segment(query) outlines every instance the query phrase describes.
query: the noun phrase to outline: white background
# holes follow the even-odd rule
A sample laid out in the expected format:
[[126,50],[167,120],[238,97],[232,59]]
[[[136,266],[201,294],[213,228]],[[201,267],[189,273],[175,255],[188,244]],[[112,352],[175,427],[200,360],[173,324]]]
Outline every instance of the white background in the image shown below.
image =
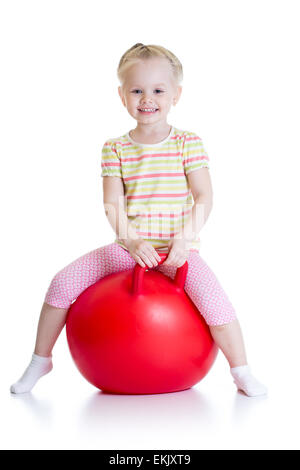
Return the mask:
[[[299,449],[299,221],[299,172],[300,168],[299,119],[299,2],[290,0],[164,1],[82,1],[1,0],[0,19],[1,71],[1,289],[1,448],[9,449]],[[168,123],[200,134],[211,161],[211,174],[214,191],[214,206],[203,232],[200,253],[216,274],[236,309],[243,329],[250,364],[254,374],[269,387],[269,397],[249,398],[236,392],[227,362],[221,353],[207,377],[191,390],[173,394],[142,396],[113,396],[101,394],[79,374],[70,356],[64,330],[53,351],[54,370],[37,384],[32,393],[17,397],[9,395],[9,387],[23,372],[31,357],[39,314],[46,290],[55,273],[82,254],[114,240],[114,234],[105,216],[102,204],[101,148],[107,138],[119,136],[136,126],[118,97],[116,69],[121,55],[136,42],[162,45],[174,52],[182,62],[184,71],[183,92],[179,103],[170,114]]]

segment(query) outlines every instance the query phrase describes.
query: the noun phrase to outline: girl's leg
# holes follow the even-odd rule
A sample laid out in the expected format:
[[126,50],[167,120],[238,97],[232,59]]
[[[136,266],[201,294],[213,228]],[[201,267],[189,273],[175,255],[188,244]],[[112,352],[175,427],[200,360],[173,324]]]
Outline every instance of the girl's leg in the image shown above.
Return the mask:
[[136,263],[129,253],[116,243],[113,243],[87,253],[71,263],[56,274],[52,280],[45,297],[39,320],[35,347],[31,362],[20,380],[11,386],[11,393],[22,393],[30,391],[39,378],[49,372],[52,368],[52,349],[57,339],[65,324],[68,310],[73,301],[77,298],[80,293],[100,279],[110,274],[126,270],[132,268]]
[[210,331],[214,339],[214,340],[225,356],[231,368],[240,366],[247,365],[247,361],[245,348],[242,333],[238,319],[236,319],[229,323],[215,326],[209,324]]
[[40,315],[37,332],[34,354],[44,357],[48,357],[51,356],[52,350],[57,339],[63,328],[65,324],[68,310],[67,308],[57,308],[50,305],[45,302],[44,301]]
[[267,388],[262,384],[252,375],[251,370],[247,362],[246,354],[241,329],[237,319],[227,324],[214,326],[209,326],[212,335],[217,345],[222,351],[227,359],[230,366],[230,372],[234,379],[234,382],[239,390],[243,391],[247,396],[257,396],[267,394]]
[[[212,271],[196,251],[190,251],[188,259],[189,268],[185,284],[185,291],[201,313],[209,327],[214,340],[219,348],[221,349],[229,363],[230,369],[237,387],[245,392],[248,396],[254,396],[266,393],[266,388],[253,377],[248,366],[243,338],[240,326],[234,309],[218,280]],[[176,268],[172,266],[168,266],[160,265],[157,269],[174,279],[176,272]]]

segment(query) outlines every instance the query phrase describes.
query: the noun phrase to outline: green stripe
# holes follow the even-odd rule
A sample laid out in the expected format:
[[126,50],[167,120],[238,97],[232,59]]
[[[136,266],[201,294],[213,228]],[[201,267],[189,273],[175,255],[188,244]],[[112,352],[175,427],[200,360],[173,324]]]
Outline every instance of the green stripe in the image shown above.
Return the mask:
[[166,231],[170,232],[170,229],[173,234],[175,230],[176,232],[175,228],[178,230],[183,224],[187,219],[186,217],[184,220],[179,222],[179,221],[175,222],[171,219],[168,220],[170,220],[170,224],[165,222],[163,223],[148,223],[150,224],[144,223],[140,223],[140,224],[132,222],[132,227],[137,228],[141,231],[150,231],[150,229],[154,232],[166,233]]
[[[159,171],[161,173],[171,172],[175,173],[182,172],[183,174],[183,167],[180,168],[176,167],[158,167],[152,166],[154,167],[144,167],[140,169],[140,172],[137,172],[136,169],[135,169],[131,171],[128,170],[123,168],[123,171],[124,177],[138,176],[147,175],[147,173],[151,173],[155,171]],[[174,174],[174,176],[170,176],[167,178],[184,178],[184,175],[180,176]],[[157,178],[162,178],[161,176],[155,175],[156,176],[151,176],[152,180],[153,181],[155,181],[159,179]]]
[[121,170],[119,169],[108,169],[110,170],[103,169],[102,174],[102,176],[120,176],[121,174]]
[[[140,209],[142,205],[144,208],[145,206],[145,212],[147,209],[147,202],[154,206],[158,206],[159,205],[163,207],[164,206],[168,207],[169,206],[175,206],[179,205],[180,199],[181,198],[177,198],[176,197],[177,201],[171,200],[173,199],[166,200],[166,198],[165,197],[163,201],[158,198],[154,198],[159,200],[158,201],[151,199],[151,201],[148,200],[150,199],[145,199],[139,200],[142,202],[137,202],[137,200],[127,200],[127,206],[131,208],[137,205]],[[184,205],[184,203],[188,204],[184,198],[182,198],[181,204]]]
[[182,160],[178,160],[178,158],[174,159],[170,159],[166,160],[166,159],[155,158],[154,160],[147,159],[143,161],[135,162],[137,161],[131,162],[122,162],[122,166],[127,169],[135,168],[136,169],[143,169],[148,166],[148,167],[157,166],[161,168],[166,167],[166,168],[175,167],[182,168]]
[[[161,193],[162,191],[169,192],[170,190],[174,191],[176,190],[181,193],[184,191],[187,191],[188,189],[186,186],[180,185],[174,187],[174,186],[169,189],[168,190],[169,186],[165,185],[164,186],[157,188],[152,188],[156,190],[157,191],[153,191],[150,193],[154,194],[158,192]],[[147,187],[143,187],[141,184],[138,189],[136,188],[130,188],[130,190],[127,189],[126,194],[127,195],[134,195],[138,190],[138,193],[149,193],[149,188]]]

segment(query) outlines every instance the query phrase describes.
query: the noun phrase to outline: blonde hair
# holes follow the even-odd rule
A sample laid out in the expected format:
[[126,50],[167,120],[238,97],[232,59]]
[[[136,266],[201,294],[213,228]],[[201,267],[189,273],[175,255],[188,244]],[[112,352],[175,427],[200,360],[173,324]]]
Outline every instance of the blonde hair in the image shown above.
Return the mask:
[[119,80],[122,85],[125,80],[126,73],[128,68],[139,60],[144,60],[149,59],[155,57],[160,57],[164,58],[168,60],[171,66],[175,83],[178,85],[183,79],[183,70],[182,65],[178,58],[170,51],[162,46],[156,45],[145,45],[141,43],[137,43],[126,51],[122,56],[119,62],[117,70],[117,75]]

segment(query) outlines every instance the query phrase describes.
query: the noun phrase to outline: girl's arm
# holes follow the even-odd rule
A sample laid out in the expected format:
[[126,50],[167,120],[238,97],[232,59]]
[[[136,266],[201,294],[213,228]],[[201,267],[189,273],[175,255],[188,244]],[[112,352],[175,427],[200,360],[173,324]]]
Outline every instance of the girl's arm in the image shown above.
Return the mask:
[[191,172],[186,175],[188,182],[190,188],[193,196],[194,202],[191,215],[183,227],[179,234],[177,234],[175,238],[183,238],[188,241],[191,241],[195,239],[206,222],[211,211],[213,202],[213,196],[212,185],[209,170],[208,168],[202,168]]
[[126,245],[131,240],[136,240],[140,238],[129,222],[126,212],[125,203],[124,188],[122,178],[113,176],[103,176],[103,201],[106,215],[119,240]]

